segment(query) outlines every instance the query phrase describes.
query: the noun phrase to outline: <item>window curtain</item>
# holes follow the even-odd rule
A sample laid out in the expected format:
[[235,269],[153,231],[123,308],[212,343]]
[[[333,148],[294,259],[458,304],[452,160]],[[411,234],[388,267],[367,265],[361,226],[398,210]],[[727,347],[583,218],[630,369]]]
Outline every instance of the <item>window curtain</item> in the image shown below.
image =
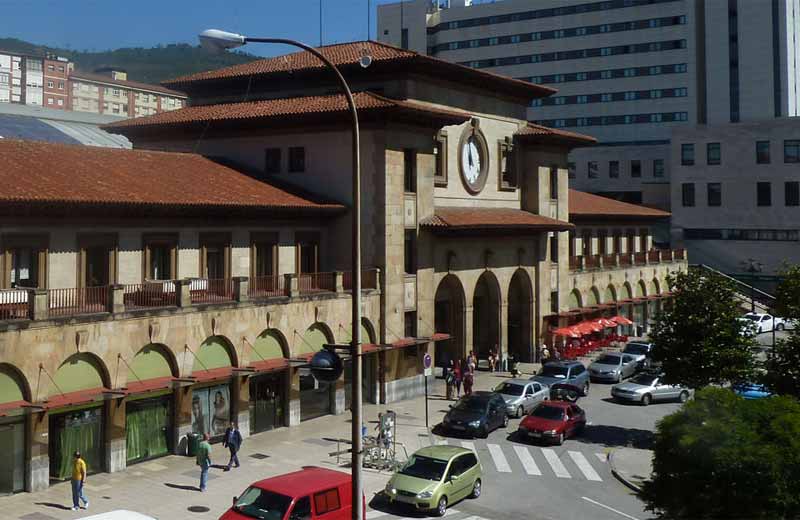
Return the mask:
[[67,418],[58,434],[58,449],[56,454],[55,467],[51,469],[53,478],[64,480],[71,478],[74,452],[80,451],[87,465],[87,472],[92,473],[102,470],[104,441],[102,434],[101,412],[86,410],[80,418],[73,417]]
[[140,406],[136,406],[129,408],[126,419],[127,437],[127,458],[128,462],[148,459],[168,454],[169,450],[167,439],[167,433],[169,429],[169,407],[163,402],[155,402]]

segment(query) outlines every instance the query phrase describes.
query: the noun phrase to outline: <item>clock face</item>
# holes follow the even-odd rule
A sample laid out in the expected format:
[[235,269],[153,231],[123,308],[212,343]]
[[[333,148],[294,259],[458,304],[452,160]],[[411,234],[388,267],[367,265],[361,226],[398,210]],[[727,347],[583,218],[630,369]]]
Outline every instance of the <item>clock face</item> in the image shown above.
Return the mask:
[[484,177],[486,164],[485,152],[485,148],[477,135],[473,133],[463,139],[461,145],[461,156],[460,160],[461,172],[463,179],[469,190],[476,193],[481,190],[485,181]]

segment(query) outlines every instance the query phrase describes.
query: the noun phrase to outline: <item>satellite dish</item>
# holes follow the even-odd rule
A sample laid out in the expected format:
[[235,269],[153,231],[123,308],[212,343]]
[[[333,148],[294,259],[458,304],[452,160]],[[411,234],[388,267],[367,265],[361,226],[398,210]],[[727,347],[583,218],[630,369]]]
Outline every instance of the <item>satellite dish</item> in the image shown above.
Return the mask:
[[359,59],[359,63],[361,67],[365,69],[369,67],[373,63],[373,59],[366,48],[362,48],[362,53]]

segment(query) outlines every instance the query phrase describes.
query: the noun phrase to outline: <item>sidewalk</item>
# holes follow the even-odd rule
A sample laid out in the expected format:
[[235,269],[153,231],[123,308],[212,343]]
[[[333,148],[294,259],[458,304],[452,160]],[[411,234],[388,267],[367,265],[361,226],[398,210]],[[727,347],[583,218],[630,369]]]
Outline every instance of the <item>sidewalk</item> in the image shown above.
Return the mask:
[[611,470],[614,476],[624,484],[635,491],[641,491],[641,487],[644,481],[648,480],[652,472],[652,462],[653,452],[650,450],[631,448],[620,448],[612,451],[609,455],[608,459]]
[[[216,466],[211,469],[207,493],[198,492],[199,472],[193,457],[170,456],[134,465],[119,473],[102,473],[88,476],[85,488],[90,502],[90,511],[71,512],[71,492],[69,483],[55,484],[45,491],[0,497],[0,517],[5,519],[38,520],[72,519],[118,509],[124,509],[143,512],[162,520],[187,518],[216,519],[229,507],[233,496],[237,496],[253,481],[297,470],[308,465],[336,468],[336,457],[328,454],[350,446],[326,439],[350,439],[350,411],[338,416],[328,416],[305,422],[293,428],[284,428],[247,437],[239,454],[242,467],[224,473],[222,465],[227,464],[228,452],[219,444],[213,444],[212,461]],[[405,446],[409,454],[436,441],[425,427],[425,398],[420,397],[411,400],[385,405],[364,404],[364,418],[369,434],[373,434],[379,412],[393,410],[397,415],[397,441]],[[444,384],[441,379],[431,385],[428,403],[431,429],[437,424],[452,402],[444,398]],[[364,469],[364,486],[367,504],[385,485],[390,473]],[[507,373],[477,372],[474,390],[488,390],[509,377]],[[349,453],[341,457],[341,471],[349,472]],[[398,453],[403,456],[403,449],[398,445]]]

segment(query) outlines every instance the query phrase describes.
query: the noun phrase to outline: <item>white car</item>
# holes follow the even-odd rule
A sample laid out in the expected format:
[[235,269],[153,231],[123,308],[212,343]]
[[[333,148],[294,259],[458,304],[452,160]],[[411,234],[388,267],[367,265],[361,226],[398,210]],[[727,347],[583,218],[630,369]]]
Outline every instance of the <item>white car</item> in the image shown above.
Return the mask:
[[765,332],[771,332],[772,330],[781,331],[786,328],[786,324],[783,318],[773,316],[769,314],[755,313],[746,313],[740,320],[749,326],[753,332],[757,334]]

